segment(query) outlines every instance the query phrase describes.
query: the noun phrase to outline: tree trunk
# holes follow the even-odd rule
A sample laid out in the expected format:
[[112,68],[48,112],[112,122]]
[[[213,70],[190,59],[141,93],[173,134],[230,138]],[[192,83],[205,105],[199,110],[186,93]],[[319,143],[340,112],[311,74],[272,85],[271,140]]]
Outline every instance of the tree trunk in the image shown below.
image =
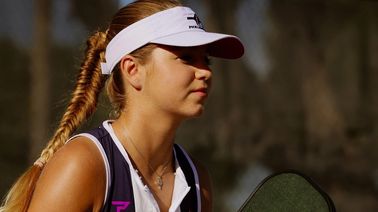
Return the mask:
[[51,2],[48,0],[34,0],[34,21],[33,44],[31,52],[31,69],[30,77],[31,75],[30,102],[30,149],[29,160],[34,161],[44,145],[47,141],[47,136],[49,116],[49,100],[50,96],[49,87],[49,61],[50,39],[50,21],[51,19],[50,14]]

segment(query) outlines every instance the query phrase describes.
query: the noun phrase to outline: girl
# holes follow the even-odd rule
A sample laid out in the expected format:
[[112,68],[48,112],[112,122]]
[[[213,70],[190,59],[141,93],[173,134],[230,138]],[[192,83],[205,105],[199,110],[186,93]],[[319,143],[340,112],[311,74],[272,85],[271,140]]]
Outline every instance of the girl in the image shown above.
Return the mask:
[[[205,101],[210,89],[212,73],[208,65],[208,56],[232,59],[242,57],[244,50],[242,43],[235,36],[205,32],[199,18],[190,8],[184,7],[174,0],[138,0],[119,10],[111,22],[106,32],[98,32],[89,38],[87,44],[86,56],[82,64],[72,98],[55,134],[36,162],[18,181],[9,192],[1,211],[166,211],[211,211],[212,204],[209,174],[179,146],[174,143],[175,132],[184,120],[198,116],[203,112]],[[68,139],[81,123],[95,111],[98,95],[106,81],[107,92],[115,112],[115,119],[106,121],[99,127],[86,133],[80,134]]]

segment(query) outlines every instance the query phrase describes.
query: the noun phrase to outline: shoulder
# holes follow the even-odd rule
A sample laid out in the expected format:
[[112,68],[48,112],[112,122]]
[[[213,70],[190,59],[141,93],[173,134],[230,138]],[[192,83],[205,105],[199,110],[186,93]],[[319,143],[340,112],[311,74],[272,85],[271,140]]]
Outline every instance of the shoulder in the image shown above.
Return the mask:
[[209,173],[206,167],[198,161],[194,159],[191,157],[192,160],[197,170],[199,177],[201,191],[201,195],[202,211],[209,212],[207,211],[212,211],[212,189],[211,178]]
[[37,183],[30,207],[30,209],[36,209],[35,211],[41,209],[49,211],[56,211],[60,210],[69,211],[85,211],[91,208],[97,207],[101,207],[104,198],[105,188],[105,167],[100,153],[94,143],[85,137],[77,137],[65,145],[53,155],[42,171],[41,175]]
[[[185,160],[190,160],[192,161],[196,171],[197,171],[199,180],[200,188],[202,211],[209,212],[207,211],[212,211],[212,188],[210,175],[206,167],[198,161],[195,159],[185,150],[179,145],[176,146],[176,150],[179,149],[183,151],[183,154],[187,154],[188,158]],[[177,155],[178,158],[181,155]],[[182,157],[186,158],[184,157],[186,156],[181,156]]]

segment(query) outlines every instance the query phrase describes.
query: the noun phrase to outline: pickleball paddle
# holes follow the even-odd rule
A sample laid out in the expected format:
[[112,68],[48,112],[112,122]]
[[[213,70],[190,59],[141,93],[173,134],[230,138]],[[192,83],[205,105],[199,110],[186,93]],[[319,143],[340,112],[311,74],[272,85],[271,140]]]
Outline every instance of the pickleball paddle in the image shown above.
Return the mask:
[[314,182],[308,177],[296,171],[288,171],[274,174],[264,179],[255,190],[248,198],[239,210],[239,212],[335,212],[335,207],[330,197]]

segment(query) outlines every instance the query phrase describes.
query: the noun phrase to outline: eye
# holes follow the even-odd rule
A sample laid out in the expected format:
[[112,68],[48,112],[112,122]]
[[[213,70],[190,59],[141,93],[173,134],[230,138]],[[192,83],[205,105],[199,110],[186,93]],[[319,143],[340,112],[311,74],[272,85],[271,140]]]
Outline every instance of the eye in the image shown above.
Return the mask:
[[193,64],[194,62],[194,57],[192,55],[188,54],[185,54],[181,55],[178,57],[183,63],[188,64]]

